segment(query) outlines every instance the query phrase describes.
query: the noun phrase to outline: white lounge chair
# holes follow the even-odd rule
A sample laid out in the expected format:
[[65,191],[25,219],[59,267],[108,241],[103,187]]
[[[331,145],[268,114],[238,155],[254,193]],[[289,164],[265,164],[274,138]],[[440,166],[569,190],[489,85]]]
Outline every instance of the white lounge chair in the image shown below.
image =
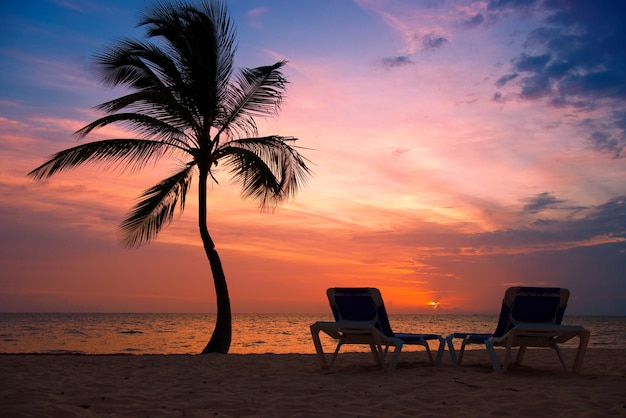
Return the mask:
[[[322,368],[330,368],[336,359],[341,347],[346,344],[369,345],[372,353],[377,364],[385,369],[385,358],[390,347],[394,347],[393,354],[388,366],[389,371],[395,370],[403,345],[408,344],[425,346],[431,365],[440,365],[445,347],[445,340],[442,336],[434,334],[420,334],[396,333],[392,331],[380,291],[374,288],[329,288],[327,294],[336,322],[315,322],[310,328],[319,361]],[[324,332],[337,341],[337,347],[328,363],[320,339],[320,332]],[[434,361],[428,342],[432,340],[439,340],[439,346],[436,359]]]
[[[505,372],[512,361],[512,347],[520,347],[514,364],[521,365],[527,347],[549,347],[555,350],[564,369],[568,369],[559,345],[575,337],[579,338],[578,350],[572,370],[575,373],[580,373],[589,339],[591,333],[581,326],[561,325],[570,293],[568,289],[558,288],[526,287],[511,287],[505,292],[498,324],[493,334],[482,334],[457,332],[449,335],[446,339],[453,364],[461,365],[464,351],[468,344],[481,344],[486,347],[494,372]],[[494,347],[497,346],[506,347],[504,361],[501,369]],[[457,358],[453,343],[453,339],[462,339],[462,344]]]

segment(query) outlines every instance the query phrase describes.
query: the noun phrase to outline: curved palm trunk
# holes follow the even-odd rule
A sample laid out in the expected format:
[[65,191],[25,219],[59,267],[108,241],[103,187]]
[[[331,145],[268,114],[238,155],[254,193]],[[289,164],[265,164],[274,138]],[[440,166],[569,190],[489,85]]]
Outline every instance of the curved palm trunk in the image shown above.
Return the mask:
[[213,241],[208,231],[206,218],[207,214],[207,185],[208,171],[204,170],[200,167],[199,178],[199,228],[205,251],[210,264],[215,287],[217,306],[217,315],[215,327],[211,338],[201,353],[218,353],[227,354],[230,346],[232,335],[232,320],[228,290],[225,276],[221,262]]

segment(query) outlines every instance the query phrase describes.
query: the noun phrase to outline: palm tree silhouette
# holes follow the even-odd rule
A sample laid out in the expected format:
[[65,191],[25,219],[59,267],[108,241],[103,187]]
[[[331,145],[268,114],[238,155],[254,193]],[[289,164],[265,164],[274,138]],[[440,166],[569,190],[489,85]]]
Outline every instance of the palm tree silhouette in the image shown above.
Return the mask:
[[304,159],[292,144],[297,138],[274,135],[260,138],[254,118],[277,115],[288,82],[280,71],[286,61],[279,61],[273,65],[234,71],[235,31],[225,3],[219,0],[203,1],[197,6],[183,2],[155,4],[140,20],[139,26],[146,28],[146,41],[123,39],[108,47],[94,58],[103,80],[107,86],[124,86],[131,90],[128,94],[96,106],[106,114],[74,133],[81,139],[94,130],[112,124],[119,124],[136,133],[136,137],[95,141],[58,152],[28,175],[38,181],[85,163],[100,163],[124,170],[136,170],[157,159],[173,156],[183,162],[179,171],[143,192],[120,227],[124,243],[131,247],[138,247],[154,239],[160,230],[172,221],[176,208],[184,209],[186,196],[194,173],[198,174],[199,231],[211,269],[215,287],[217,304],[217,317],[214,331],[203,353],[213,352],[228,353],[232,335],[232,319],[227,285],[220,258],[207,226],[207,186],[210,181],[217,182],[216,175],[226,172],[242,187],[242,196],[258,199],[262,208],[271,209],[296,192],[311,173]]

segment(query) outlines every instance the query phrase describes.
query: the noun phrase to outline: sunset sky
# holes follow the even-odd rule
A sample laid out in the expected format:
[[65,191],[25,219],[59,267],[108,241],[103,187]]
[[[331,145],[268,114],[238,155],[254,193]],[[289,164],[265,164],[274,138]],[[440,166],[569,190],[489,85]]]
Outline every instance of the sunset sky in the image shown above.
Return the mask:
[[[623,0],[315,0],[228,1],[238,34],[237,67],[256,67],[288,59],[284,72],[291,83],[279,118],[257,121],[262,134],[294,135],[314,174],[297,196],[272,213],[260,213],[257,202],[241,199],[237,187],[224,175],[210,190],[208,223],[224,265],[234,312],[329,312],[324,290],[336,286],[370,286],[380,288],[390,313],[497,313],[505,288],[511,285],[557,286],[570,288],[569,314],[626,315],[626,4]],[[215,312],[213,282],[197,229],[196,182],[184,212],[148,246],[129,250],[120,243],[117,227],[140,193],[167,176],[181,162],[167,159],[138,173],[122,174],[91,165],[36,184],[25,175],[58,151],[78,144],[73,132],[100,116],[92,107],[125,92],[103,87],[93,70],[93,56],[119,37],[144,38],[137,20],[148,4],[145,0],[10,0],[3,2],[0,27],[0,311],[88,312]],[[106,128],[80,141],[115,137],[122,129]]]

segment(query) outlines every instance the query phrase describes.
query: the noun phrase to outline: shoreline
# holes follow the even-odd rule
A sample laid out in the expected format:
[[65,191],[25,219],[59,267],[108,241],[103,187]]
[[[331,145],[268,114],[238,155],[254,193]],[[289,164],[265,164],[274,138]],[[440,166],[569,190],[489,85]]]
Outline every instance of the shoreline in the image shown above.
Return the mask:
[[[151,416],[235,417],[410,416],[518,416],[527,415],[550,416],[626,416],[626,349],[588,348],[581,375],[563,371],[555,353],[548,349],[529,349],[522,366],[514,366],[505,374],[493,373],[485,350],[467,351],[462,366],[453,366],[446,351],[441,367],[429,366],[424,350],[403,351],[397,370],[391,373],[376,367],[369,353],[343,352],[331,369],[321,369],[314,354],[95,354],[0,354],[0,415],[4,417],[78,417],[101,416],[120,417]],[[570,367],[576,350],[566,348],[562,350]]]

